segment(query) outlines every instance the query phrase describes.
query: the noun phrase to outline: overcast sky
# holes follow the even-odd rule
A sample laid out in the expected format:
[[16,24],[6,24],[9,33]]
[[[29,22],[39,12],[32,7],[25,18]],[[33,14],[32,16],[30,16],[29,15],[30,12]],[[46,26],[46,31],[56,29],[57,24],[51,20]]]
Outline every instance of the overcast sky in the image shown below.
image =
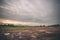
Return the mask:
[[52,24],[60,24],[60,17],[59,19],[60,15],[60,9],[59,11],[60,5],[60,0],[0,0],[0,18],[4,18],[17,20],[27,22],[32,22],[42,24],[47,24],[45,25]]

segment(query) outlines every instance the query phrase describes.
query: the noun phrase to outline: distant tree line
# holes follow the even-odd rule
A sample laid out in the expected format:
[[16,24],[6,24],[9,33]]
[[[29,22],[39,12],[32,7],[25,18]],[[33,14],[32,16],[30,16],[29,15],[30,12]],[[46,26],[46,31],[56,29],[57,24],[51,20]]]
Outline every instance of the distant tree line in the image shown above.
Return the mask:
[[0,27],[4,27],[11,26],[15,26],[12,24],[0,24]]
[[60,24],[50,25],[46,26],[46,25],[34,26],[23,25],[19,25],[9,24],[2,24],[4,23],[0,24],[0,27],[60,27]]
[[48,27],[60,27],[60,24],[55,24],[53,25],[48,25]]
[[0,27],[24,27],[24,25],[20,25],[8,24],[0,24]]

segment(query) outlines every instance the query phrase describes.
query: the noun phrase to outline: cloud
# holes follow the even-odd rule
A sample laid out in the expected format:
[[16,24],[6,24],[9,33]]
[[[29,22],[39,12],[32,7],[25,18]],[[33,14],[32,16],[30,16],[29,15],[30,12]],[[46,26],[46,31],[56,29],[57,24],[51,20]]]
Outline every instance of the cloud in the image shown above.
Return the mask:
[[4,0],[0,2],[1,3],[0,8],[0,18],[4,18],[17,20],[22,21],[29,22],[33,22],[43,24],[47,24],[45,25],[50,24],[55,24],[60,23],[60,18],[59,20],[60,15],[59,17],[60,13],[59,14],[60,11],[58,9],[60,4],[59,1],[60,0],[17,0],[19,1],[15,0]]

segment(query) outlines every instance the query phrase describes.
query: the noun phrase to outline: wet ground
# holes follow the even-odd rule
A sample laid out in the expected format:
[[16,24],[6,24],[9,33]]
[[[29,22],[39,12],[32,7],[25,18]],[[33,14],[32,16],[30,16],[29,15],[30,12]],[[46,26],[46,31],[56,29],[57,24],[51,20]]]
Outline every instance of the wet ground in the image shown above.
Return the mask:
[[60,27],[49,27],[47,28],[35,28],[31,30],[17,30],[7,31],[9,30],[5,31],[0,31],[0,40],[60,40]]

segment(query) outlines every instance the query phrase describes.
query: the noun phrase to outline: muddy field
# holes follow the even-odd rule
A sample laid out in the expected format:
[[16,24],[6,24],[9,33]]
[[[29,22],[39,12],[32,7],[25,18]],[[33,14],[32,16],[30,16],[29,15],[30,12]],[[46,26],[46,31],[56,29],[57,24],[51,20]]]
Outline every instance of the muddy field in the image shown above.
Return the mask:
[[7,31],[9,30],[5,31],[0,31],[0,40],[60,40],[60,27],[48,27],[46,28],[34,28],[30,30],[17,30]]

